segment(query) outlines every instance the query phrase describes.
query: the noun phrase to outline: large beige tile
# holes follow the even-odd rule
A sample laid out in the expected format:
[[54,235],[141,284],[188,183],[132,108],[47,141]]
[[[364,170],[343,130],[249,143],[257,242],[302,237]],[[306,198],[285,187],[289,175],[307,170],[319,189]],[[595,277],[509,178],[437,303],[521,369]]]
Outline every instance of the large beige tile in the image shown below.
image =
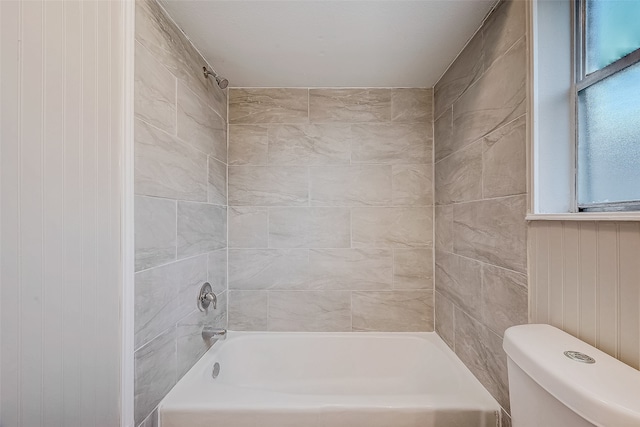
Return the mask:
[[455,351],[458,356],[504,409],[510,410],[509,399],[506,355],[502,347],[502,338],[494,333],[459,309],[455,310]]
[[308,249],[229,249],[228,272],[229,289],[234,290],[298,289],[308,289],[308,270],[309,256]]
[[177,91],[177,137],[203,152],[210,155],[223,162],[227,162],[227,148],[226,127],[224,119],[217,114],[209,105],[193,92],[182,82],[178,82]]
[[411,124],[401,123],[364,123],[352,125],[351,159],[352,163],[412,164],[429,164],[432,160],[432,126],[425,123],[415,123]]
[[134,112],[136,117],[174,135],[176,128],[176,78],[156,60],[146,48],[139,43],[136,43],[135,52]]
[[398,206],[429,206],[433,204],[433,166],[429,164],[424,165],[392,165],[392,185],[393,205]]
[[272,125],[269,129],[268,160],[269,165],[311,165],[350,164],[350,125],[340,124],[286,124],[284,125]]
[[[138,272],[135,276],[135,299],[137,303],[135,307],[134,334],[134,347],[138,348],[175,324],[185,313],[181,313],[177,297],[176,271],[178,267],[174,263]],[[206,270],[204,273],[206,278]]]
[[176,328],[172,327],[142,348],[135,352],[134,407],[136,425],[142,422],[152,411],[177,382],[176,351]]
[[382,207],[380,208],[352,208],[352,247],[432,247],[432,208],[394,208]]
[[392,261],[392,251],[388,249],[316,249],[309,252],[309,285],[310,289],[329,290],[378,290],[391,289],[393,268]]
[[244,165],[266,165],[268,160],[268,125],[229,125],[229,146],[228,163],[235,166]]
[[176,199],[207,202],[207,155],[183,143],[164,132],[140,120],[135,120],[135,194]]
[[268,209],[263,207],[230,207],[228,215],[229,226],[228,243],[229,247],[234,248],[264,248],[268,247]]
[[227,237],[227,229],[226,208],[214,205],[200,203],[184,202],[179,201],[177,209],[177,240],[178,246],[177,251],[179,259],[207,252],[226,247]]
[[200,287],[207,279],[207,256],[203,255],[135,273],[135,300],[140,303],[135,305],[135,348],[138,348],[175,324],[195,308],[195,302],[194,298]]
[[430,123],[433,119],[433,88],[398,88],[396,89],[391,89],[391,120],[395,122],[425,122]]
[[317,123],[336,122],[352,123],[389,121],[391,117],[391,92],[387,89],[309,89],[309,115],[311,122]]
[[437,118],[449,107],[480,77],[484,70],[483,64],[482,37],[481,32],[478,32],[462,51],[435,86],[434,95],[434,116]]
[[478,141],[436,163],[435,168],[435,203],[439,205],[482,199],[482,142]]
[[400,332],[433,331],[433,291],[395,291],[352,292],[353,331],[379,331]]
[[435,206],[434,236],[435,240],[434,244],[436,250],[453,253],[453,205],[442,205],[440,206]]
[[433,289],[434,285],[433,265],[434,263],[432,249],[394,249],[393,273],[394,271],[393,289]]
[[135,267],[137,271],[160,265],[176,259],[176,202],[172,200],[135,196]]
[[208,161],[208,202],[214,204],[223,206],[227,204],[227,168],[226,164],[217,160],[213,157],[209,156]]
[[461,148],[453,139],[453,107],[448,107],[439,118],[434,121],[434,161],[437,162],[439,161]]
[[525,196],[523,195],[454,205],[454,249],[455,253],[523,273],[526,272],[526,205]]
[[216,294],[220,294],[227,289],[227,248],[223,248],[208,253],[207,264],[207,280],[211,285],[213,290]]
[[435,292],[435,330],[439,336],[443,339],[452,350],[455,350],[455,336],[454,311],[455,309],[454,304],[445,297],[439,292]]
[[306,292],[288,291],[269,291],[268,327],[270,331],[303,331],[318,332],[351,331],[351,319],[350,292],[340,291],[310,291]]
[[135,37],[138,42],[146,47],[157,60],[181,81],[185,82],[190,89],[202,98],[226,121],[227,108],[226,93],[222,90],[210,79],[205,78],[201,68],[206,62],[183,33],[165,13],[159,3],[153,0],[136,1],[135,26]]
[[436,291],[440,293],[449,300],[456,305],[477,318],[481,317],[482,278],[481,263],[456,255],[437,251],[435,254],[435,285]]
[[353,166],[318,167],[310,167],[310,191],[311,205],[320,206],[381,206],[390,205],[392,201],[392,168],[388,165],[355,165]]
[[517,41],[526,34],[526,9],[527,3],[523,1],[515,1],[511,0],[502,2],[492,13],[483,26],[483,58],[486,70]]
[[465,145],[478,139],[525,113],[526,109],[526,67],[527,59],[525,42],[522,38],[503,56],[497,60],[493,64],[474,85],[470,87],[454,105],[453,110],[453,138],[457,144]]
[[485,264],[482,273],[483,286],[482,297],[482,320],[485,325],[496,333],[502,336],[507,327],[528,323],[528,306],[527,277],[523,274]]
[[308,202],[308,172],[306,167],[290,166],[283,167],[247,166],[230,166],[228,170],[229,176],[228,185],[228,204],[234,206],[306,206]]
[[254,89],[232,88],[229,92],[229,124],[286,123],[308,123],[308,90],[291,88],[258,88]]
[[317,207],[309,208],[302,207],[298,208],[269,208],[269,247],[276,248],[294,248],[298,247],[315,248],[343,248],[350,247],[351,242],[350,233],[350,209],[333,207],[325,208]]
[[229,291],[228,302],[228,328],[232,330],[245,331],[267,331],[268,298],[268,291]]
[[[181,318],[195,309],[197,305],[193,295],[198,295],[202,285],[207,279],[209,274],[208,265],[208,254],[202,254],[172,263],[176,265],[175,274],[178,295],[177,300],[180,306]],[[213,290],[219,294],[225,290],[217,284],[212,284]]]
[[486,198],[522,194],[526,192],[526,118],[523,116],[495,131],[484,138],[483,155],[483,196]]

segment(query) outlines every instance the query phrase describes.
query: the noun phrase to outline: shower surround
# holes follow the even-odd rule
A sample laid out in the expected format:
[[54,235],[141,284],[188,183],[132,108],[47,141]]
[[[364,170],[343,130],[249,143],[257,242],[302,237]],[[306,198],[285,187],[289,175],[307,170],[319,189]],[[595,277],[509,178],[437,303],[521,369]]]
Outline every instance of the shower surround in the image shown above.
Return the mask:
[[307,331],[433,331],[433,292],[432,89],[327,89],[281,88],[248,89],[234,88],[229,91],[229,173],[228,192],[229,214],[228,328],[235,330]]
[[502,348],[502,335],[509,326],[527,323],[527,226],[525,221],[527,193],[526,174],[527,82],[526,1],[503,1],[497,7],[436,85],[434,94],[435,170],[435,248],[436,330],[508,413],[509,407],[506,355]]
[[[135,425],[154,426],[154,409],[164,396],[204,353],[208,347],[200,335],[203,326],[226,327],[226,192],[227,158],[226,123],[227,102],[225,92],[220,90],[213,79],[205,79],[201,69],[207,63],[155,1],[136,1],[135,90],[135,260]],[[203,313],[196,309],[196,297],[201,285],[208,280],[218,296],[218,309]]]

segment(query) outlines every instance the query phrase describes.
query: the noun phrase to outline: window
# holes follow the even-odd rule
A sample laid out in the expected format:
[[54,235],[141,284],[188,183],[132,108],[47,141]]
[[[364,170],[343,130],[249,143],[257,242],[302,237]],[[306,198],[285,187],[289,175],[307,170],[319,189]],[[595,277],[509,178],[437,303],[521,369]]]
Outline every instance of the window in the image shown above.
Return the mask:
[[577,126],[576,193],[578,210],[583,211],[611,211],[640,210],[640,0],[578,0],[576,9],[575,64],[576,79],[575,90]]

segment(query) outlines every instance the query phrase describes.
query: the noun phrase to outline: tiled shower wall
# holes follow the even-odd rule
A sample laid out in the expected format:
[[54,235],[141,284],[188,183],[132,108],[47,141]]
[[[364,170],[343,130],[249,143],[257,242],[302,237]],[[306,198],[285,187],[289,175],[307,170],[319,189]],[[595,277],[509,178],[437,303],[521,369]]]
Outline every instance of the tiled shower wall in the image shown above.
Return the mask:
[[[199,334],[205,324],[220,327],[226,327],[226,184],[227,166],[226,115],[226,95],[214,82],[203,77],[202,68],[206,63],[155,1],[136,1],[135,84],[135,250],[135,413],[136,425],[146,420],[151,426],[154,414],[149,415],[169,390],[208,348]],[[208,280],[218,296],[218,309],[204,314],[196,309],[196,299],[200,286]]]
[[310,331],[433,331],[432,186],[432,89],[236,89],[229,91],[229,313],[229,328],[237,330]]
[[506,356],[502,349],[502,337],[506,327],[527,322],[526,162],[526,114],[527,50],[525,36],[525,1],[506,1],[497,7],[435,87],[434,99],[435,167],[435,246],[436,330],[508,413],[509,407]]

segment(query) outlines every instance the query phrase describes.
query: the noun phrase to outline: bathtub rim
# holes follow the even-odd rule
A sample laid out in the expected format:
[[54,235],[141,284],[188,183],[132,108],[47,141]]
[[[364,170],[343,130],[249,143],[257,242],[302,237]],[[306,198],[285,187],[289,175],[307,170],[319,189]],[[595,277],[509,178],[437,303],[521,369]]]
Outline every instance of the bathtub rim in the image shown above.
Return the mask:
[[[158,412],[173,411],[184,412],[223,411],[227,413],[253,412],[258,413],[288,412],[301,413],[320,410],[324,412],[352,410],[359,411],[366,410],[375,411],[380,409],[405,412],[432,410],[462,410],[500,413],[500,405],[436,332],[329,332],[237,331],[229,330],[226,339],[216,342],[177,383],[158,405]],[[197,386],[203,386],[202,375],[211,369],[217,353],[227,343],[244,338],[250,338],[255,336],[270,336],[359,337],[390,339],[403,338],[411,338],[425,340],[434,345],[442,356],[455,366],[458,375],[462,376],[469,386],[463,397],[475,397],[470,401],[462,401],[451,395],[428,394],[404,395],[387,394],[381,395],[325,395],[321,394],[301,395],[276,392],[260,389],[252,389],[220,384],[215,386],[226,398],[222,401],[209,401],[202,394],[210,393],[210,385],[200,394],[193,395],[186,390],[193,382]],[[186,399],[182,393],[190,394],[191,399]]]

